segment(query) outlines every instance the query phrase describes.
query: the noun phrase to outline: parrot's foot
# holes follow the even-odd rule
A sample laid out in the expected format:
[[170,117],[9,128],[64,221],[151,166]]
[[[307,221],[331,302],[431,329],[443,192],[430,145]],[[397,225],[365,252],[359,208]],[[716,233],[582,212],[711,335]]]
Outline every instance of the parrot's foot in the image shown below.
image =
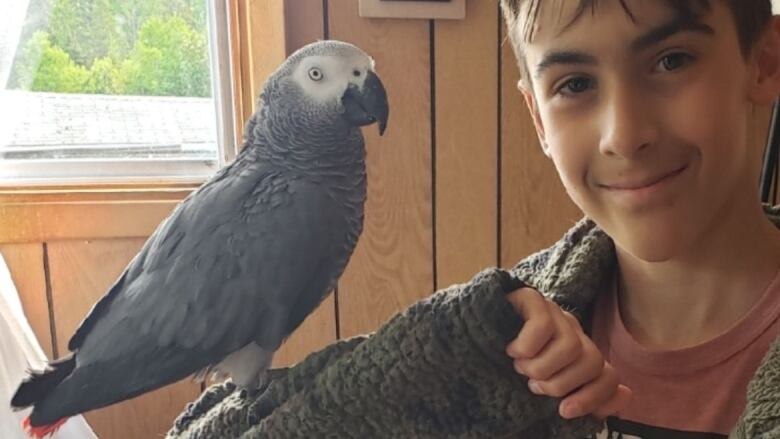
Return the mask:
[[290,367],[280,367],[282,368],[269,369],[264,373],[259,382],[258,390],[260,393],[264,393],[271,383],[280,379],[284,377],[288,374]]
[[261,378],[259,387],[253,393],[260,396],[248,406],[246,415],[248,424],[251,426],[259,424],[261,420],[269,415],[278,406],[271,394],[267,391],[269,386],[275,381],[285,376],[289,372],[289,367],[280,368],[267,370]]
[[270,415],[276,407],[278,405],[271,396],[267,394],[263,394],[254,402],[248,406],[246,415],[248,425],[253,426],[259,424],[261,420]]
[[185,411],[177,418],[174,425],[176,430],[183,431],[188,427],[189,423],[207,413],[215,406],[236,390],[236,385],[229,381],[218,385],[212,386],[205,390],[201,396],[194,402],[187,404]]
[[249,398],[254,399],[259,395],[263,394],[272,382],[286,375],[289,369],[288,367],[281,367],[283,368],[270,369],[265,371],[258,380],[258,388],[241,388],[239,395],[240,399],[245,399]]
[[256,389],[244,388],[242,388],[239,393],[239,398],[243,400],[254,398],[257,394],[258,393]]

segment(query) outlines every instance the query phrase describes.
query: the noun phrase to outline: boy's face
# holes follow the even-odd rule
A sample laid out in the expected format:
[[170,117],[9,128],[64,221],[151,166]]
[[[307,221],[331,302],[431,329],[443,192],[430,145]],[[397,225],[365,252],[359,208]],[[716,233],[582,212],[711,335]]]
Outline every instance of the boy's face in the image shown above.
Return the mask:
[[564,185],[574,202],[626,251],[645,260],[658,261],[671,258],[695,244],[695,240],[729,214],[757,203],[757,149],[746,146],[746,118],[751,102],[770,103],[777,89],[760,80],[761,66],[773,68],[772,53],[746,59],[741,52],[735,24],[726,5],[717,0],[711,1],[712,8],[697,18],[685,20],[662,1],[627,1],[634,22],[616,0],[601,0],[592,15],[588,9],[568,28],[579,1],[543,1],[533,40],[522,47],[529,76],[523,91],[531,110],[546,154],[553,160]]

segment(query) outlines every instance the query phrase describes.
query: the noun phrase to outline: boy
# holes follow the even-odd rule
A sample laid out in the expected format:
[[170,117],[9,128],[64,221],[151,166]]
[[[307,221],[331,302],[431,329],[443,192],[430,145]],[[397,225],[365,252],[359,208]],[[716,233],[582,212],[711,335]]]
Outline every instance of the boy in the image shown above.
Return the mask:
[[530,288],[513,292],[509,299],[527,323],[507,349],[518,372],[527,375],[532,392],[564,397],[559,410],[563,417],[590,415],[607,419],[608,437],[721,438],[732,431],[745,407],[747,385],[780,332],[780,233],[767,217],[756,195],[761,151],[746,144],[747,114],[752,105],[770,105],[780,90],[780,21],[772,17],[770,0],[501,0],[522,77],[519,86],[532,115],[543,150],[551,158],[569,195],[589,219],[612,239],[615,249],[615,279],[591,303],[590,324],[576,319]]

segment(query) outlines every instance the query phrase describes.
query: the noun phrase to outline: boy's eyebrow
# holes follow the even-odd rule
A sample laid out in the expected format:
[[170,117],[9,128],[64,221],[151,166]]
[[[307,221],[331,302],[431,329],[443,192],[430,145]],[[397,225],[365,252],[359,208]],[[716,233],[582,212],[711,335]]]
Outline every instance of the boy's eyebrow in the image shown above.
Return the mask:
[[640,51],[664,40],[678,33],[685,32],[693,32],[711,35],[715,33],[712,27],[691,17],[677,17],[671,21],[654,28],[634,40],[630,45],[632,50],[636,51]]
[[551,51],[546,53],[536,67],[536,77],[540,77],[545,70],[556,64],[578,64],[595,65],[598,63],[596,58],[592,55],[577,51]]
[[[642,35],[636,38],[630,45],[633,51],[641,51],[678,33],[683,32],[695,32],[710,35],[714,34],[714,30],[708,25],[698,21],[690,17],[678,17],[671,21],[654,28]],[[542,59],[537,65],[535,75],[537,78],[541,76],[545,70],[556,64],[577,64],[594,65],[598,64],[597,58],[589,54],[577,51],[565,51],[552,51],[545,53]]]

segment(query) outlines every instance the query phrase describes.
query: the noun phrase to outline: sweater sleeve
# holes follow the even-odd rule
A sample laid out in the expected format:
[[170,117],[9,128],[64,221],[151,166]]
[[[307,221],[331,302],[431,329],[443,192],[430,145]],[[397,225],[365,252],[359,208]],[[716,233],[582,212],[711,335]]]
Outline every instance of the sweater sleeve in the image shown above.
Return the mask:
[[764,358],[760,367],[748,386],[747,405],[734,430],[728,438],[733,439],[771,439],[780,438],[780,340],[776,340]]
[[492,437],[583,438],[599,430],[601,425],[589,417],[566,421],[558,416],[558,399],[531,394],[526,387],[527,379],[514,371],[511,360],[505,353],[505,346],[519,331],[523,323],[504,296],[523,284],[507,271],[488,268],[468,282],[441,290],[393,317],[374,333],[337,342],[311,355],[291,368],[272,371],[270,385],[255,396],[233,392],[231,384],[220,384],[212,387],[182,414],[168,435],[169,439],[190,438],[300,438],[323,437],[356,438],[483,438]]

